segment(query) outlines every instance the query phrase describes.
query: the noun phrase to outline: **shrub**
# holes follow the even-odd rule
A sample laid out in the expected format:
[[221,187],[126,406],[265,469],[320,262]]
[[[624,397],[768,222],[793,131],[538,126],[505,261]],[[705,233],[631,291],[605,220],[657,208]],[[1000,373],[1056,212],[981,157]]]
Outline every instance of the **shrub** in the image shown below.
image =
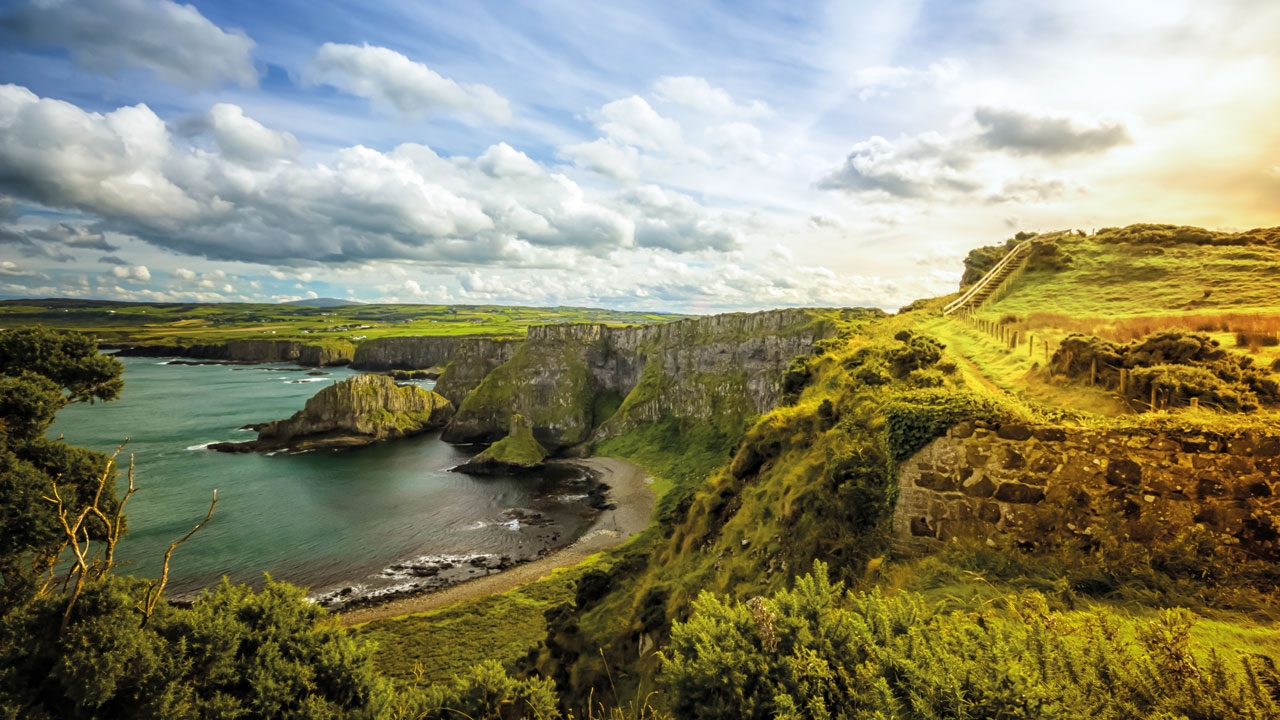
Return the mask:
[[914,370],[930,367],[935,364],[941,359],[944,346],[928,337],[912,335],[905,340],[901,346],[893,348],[886,355],[891,375],[896,379],[904,377]]
[[702,593],[688,622],[674,624],[661,675],[674,716],[689,720],[789,718],[908,718],[1065,718],[1111,720],[1146,718],[1210,718],[1240,720],[1277,716],[1280,711],[1280,663],[1275,655],[1252,655],[1229,661],[1200,651],[1192,637],[1193,617],[1185,611],[1163,611],[1130,639],[1105,612],[1070,618],[1050,611],[1042,595],[1029,594],[1016,599],[1006,611],[989,609],[967,614],[942,614],[929,608],[918,595],[853,594],[828,579],[825,566],[815,562],[813,574],[797,580],[794,589],[736,604]]
[[1217,341],[1201,334],[1177,332],[1158,332],[1140,340],[1120,345],[1094,336],[1074,334],[1064,339],[1050,361],[1050,371],[1077,380],[1087,379],[1096,362],[1097,381],[1109,387],[1119,387],[1121,369],[1130,370],[1130,381],[1125,389],[1125,397],[1149,403],[1153,387],[1162,405],[1176,406],[1187,405],[1192,397],[1219,405],[1231,411],[1249,411],[1264,403],[1280,403],[1280,386],[1265,374],[1251,367],[1253,359],[1236,355],[1221,348]]
[[949,428],[962,421],[982,420],[987,421],[997,420],[1002,414],[992,401],[969,392],[932,388],[904,392],[887,401],[882,409],[888,446],[892,458],[898,462],[910,457]]
[[611,578],[609,574],[599,570],[588,570],[577,580],[575,596],[575,605],[580,609],[585,609],[606,595],[611,587]]

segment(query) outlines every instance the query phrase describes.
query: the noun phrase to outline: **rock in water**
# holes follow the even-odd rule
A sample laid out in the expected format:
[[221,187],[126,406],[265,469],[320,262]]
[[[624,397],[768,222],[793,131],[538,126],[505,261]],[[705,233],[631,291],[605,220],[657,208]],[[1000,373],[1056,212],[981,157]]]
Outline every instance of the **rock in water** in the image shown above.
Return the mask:
[[359,375],[326,387],[307,401],[303,409],[287,419],[255,425],[259,435],[258,440],[241,443],[220,443],[209,445],[210,449],[226,452],[253,452],[283,449],[303,449],[362,446],[379,440],[405,437],[440,428],[453,416],[453,405],[440,394],[412,385],[399,385],[390,378],[382,375]]
[[534,438],[531,425],[521,414],[513,414],[508,435],[465,463],[454,469],[458,471],[473,474],[504,474],[530,471],[541,468],[548,454],[547,450]]

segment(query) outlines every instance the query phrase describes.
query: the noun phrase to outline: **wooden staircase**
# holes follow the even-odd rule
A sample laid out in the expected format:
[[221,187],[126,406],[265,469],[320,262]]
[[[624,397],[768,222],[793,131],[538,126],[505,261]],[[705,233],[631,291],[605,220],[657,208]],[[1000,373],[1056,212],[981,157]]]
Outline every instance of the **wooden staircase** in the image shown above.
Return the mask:
[[949,315],[964,311],[972,312],[1006,288],[1023,268],[1031,253],[1031,241],[1027,240],[1016,246],[979,280],[957,299],[943,308],[943,315]]

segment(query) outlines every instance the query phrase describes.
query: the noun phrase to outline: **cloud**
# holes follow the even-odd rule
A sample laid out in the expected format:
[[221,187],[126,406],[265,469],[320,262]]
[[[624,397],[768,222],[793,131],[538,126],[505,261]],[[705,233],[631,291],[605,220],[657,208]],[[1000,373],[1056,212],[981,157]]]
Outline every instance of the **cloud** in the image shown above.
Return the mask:
[[173,151],[165,123],[145,105],[123,107],[105,114],[89,113],[68,102],[38,97],[24,87],[0,84],[0,165],[6,169],[0,175],[0,191],[55,207],[70,207],[106,215],[151,216],[161,213],[173,216],[188,216],[196,210],[195,204],[166,176],[164,166]]
[[962,199],[986,190],[988,202],[1045,202],[1083,191],[1082,186],[1060,179],[1043,179],[1026,176],[1000,178],[1005,171],[996,160],[1006,155],[1056,157],[1097,153],[1131,141],[1124,125],[1101,123],[1091,129],[1066,118],[1037,116],[1015,110],[980,107],[972,114],[980,130],[948,138],[934,131],[892,141],[877,136],[855,144],[842,165],[819,178],[815,187],[825,190],[840,190],[852,193],[879,193],[895,199],[914,200]]
[[1068,118],[1035,115],[1012,109],[1002,108],[978,107],[973,116],[982,129],[977,139],[984,146],[1020,155],[1059,156],[1098,153],[1117,146],[1131,143],[1132,139],[1124,124],[1101,122],[1092,127],[1083,126]]
[[111,269],[111,273],[114,277],[126,280],[132,282],[146,282],[151,279],[151,275],[146,266],[140,265],[135,266],[116,266]]
[[164,80],[190,89],[215,88],[230,82],[249,88],[257,84],[257,74],[250,59],[254,42],[239,30],[225,31],[208,20],[192,5],[182,5],[166,0],[35,0],[6,17],[1,21],[29,44],[65,46],[79,66],[91,71],[113,74],[124,68],[135,67],[148,69]]
[[1000,191],[988,197],[988,203],[1012,202],[1017,203],[1045,203],[1084,193],[1085,189],[1078,184],[1059,178],[1042,179],[1031,177],[1019,177],[1004,182]]
[[68,262],[75,259],[71,251],[75,249],[90,249],[109,252],[119,249],[106,241],[102,233],[92,231],[84,227],[65,223],[59,223],[43,228],[28,228],[22,229],[0,228],[0,244],[15,245],[23,255],[31,257],[46,257],[57,262]]
[[661,116],[641,97],[633,95],[627,98],[611,102],[603,106],[600,111],[599,129],[618,142],[652,151],[672,151],[683,146],[684,142],[680,125],[674,120]]
[[174,276],[182,280],[192,280],[196,277],[196,273],[186,268],[178,268],[173,271]]
[[825,190],[841,190],[853,193],[881,193],[901,199],[927,199],[946,193],[971,193],[982,187],[982,183],[968,173],[974,159],[961,147],[951,143],[936,133],[925,133],[895,142],[877,136],[854,145],[842,166],[828,173],[817,182],[817,188]]
[[713,115],[743,117],[757,117],[771,114],[769,106],[763,102],[755,100],[745,104],[738,104],[726,90],[712,87],[705,78],[691,76],[663,76],[653,83],[653,90],[655,99],[678,105]]
[[299,143],[291,133],[272,130],[245,115],[241,107],[228,103],[218,103],[211,108],[203,119],[223,156],[248,164],[254,164],[278,158],[292,158],[299,152]]
[[858,98],[864,101],[875,97],[887,95],[888,91],[916,86],[939,86],[952,81],[959,75],[961,67],[957,60],[947,59],[921,68],[894,66],[874,66],[862,68],[854,73],[852,84],[858,91]]
[[741,231],[718,218],[710,216],[706,210],[689,196],[653,185],[647,185],[618,195],[620,207],[631,216],[635,224],[635,242],[638,247],[659,248],[679,253],[705,251],[729,252],[740,248],[743,240]]
[[[611,207],[592,199],[571,179],[548,170],[505,143],[493,146],[474,159],[461,156],[442,158],[426,145],[406,143],[384,153],[362,146],[343,148],[315,165],[264,156],[251,167],[220,154],[175,145],[165,124],[143,105],[102,114],[88,113],[68,103],[38,97],[24,88],[0,85],[0,190],[52,207],[75,209],[102,217],[101,226],[175,251],[217,259],[263,262],[357,262],[370,259],[405,259],[460,263],[562,264],[570,260],[556,253],[563,249],[600,255],[633,245],[634,224]],[[236,128],[261,127],[232,111]]]
[[128,264],[128,262],[117,256],[111,255],[104,255],[98,258],[98,262],[103,264],[123,266]]
[[636,148],[608,138],[600,138],[594,141],[566,146],[559,150],[559,156],[572,162],[580,168],[600,173],[622,183],[634,182],[639,176],[640,151]]
[[454,111],[480,113],[504,124],[512,120],[511,104],[491,88],[480,84],[461,84],[438,74],[425,65],[387,48],[368,45],[325,43],[317,52],[303,75],[305,81],[311,84],[327,84],[354,95],[368,99],[376,105],[392,108],[406,115],[418,117],[432,111]]

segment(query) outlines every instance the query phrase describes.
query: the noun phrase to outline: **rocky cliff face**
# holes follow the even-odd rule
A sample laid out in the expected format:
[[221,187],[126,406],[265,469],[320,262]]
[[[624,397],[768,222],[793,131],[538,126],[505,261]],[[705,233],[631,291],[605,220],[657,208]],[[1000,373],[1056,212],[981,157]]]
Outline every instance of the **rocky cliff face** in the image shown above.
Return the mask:
[[520,413],[530,420],[535,438],[552,451],[607,437],[659,418],[737,423],[772,408],[780,397],[782,372],[796,355],[808,353],[825,329],[817,314],[803,309],[689,319],[669,324],[619,328],[593,324],[534,326],[509,361],[494,370],[464,399],[443,438],[451,442],[491,442],[503,436],[512,413]]
[[453,405],[439,394],[411,385],[398,385],[389,377],[378,375],[359,375],[326,387],[307,401],[303,409],[289,418],[257,425],[259,440],[246,443],[227,443],[211,446],[214,450],[243,452],[290,448],[358,446],[384,439],[413,435],[442,427],[452,415]]
[[283,340],[237,340],[224,343],[184,346],[162,345],[140,345],[120,347],[119,356],[154,357],[178,357],[256,363],[291,362],[307,366],[325,366],[344,365],[351,362],[355,353],[355,346],[349,342],[339,341],[314,344]]
[[414,336],[378,338],[365,341],[356,348],[352,367],[364,370],[409,370],[444,367],[444,371],[437,383],[436,391],[457,405],[490,372],[510,359],[520,343],[519,339],[494,338]]

